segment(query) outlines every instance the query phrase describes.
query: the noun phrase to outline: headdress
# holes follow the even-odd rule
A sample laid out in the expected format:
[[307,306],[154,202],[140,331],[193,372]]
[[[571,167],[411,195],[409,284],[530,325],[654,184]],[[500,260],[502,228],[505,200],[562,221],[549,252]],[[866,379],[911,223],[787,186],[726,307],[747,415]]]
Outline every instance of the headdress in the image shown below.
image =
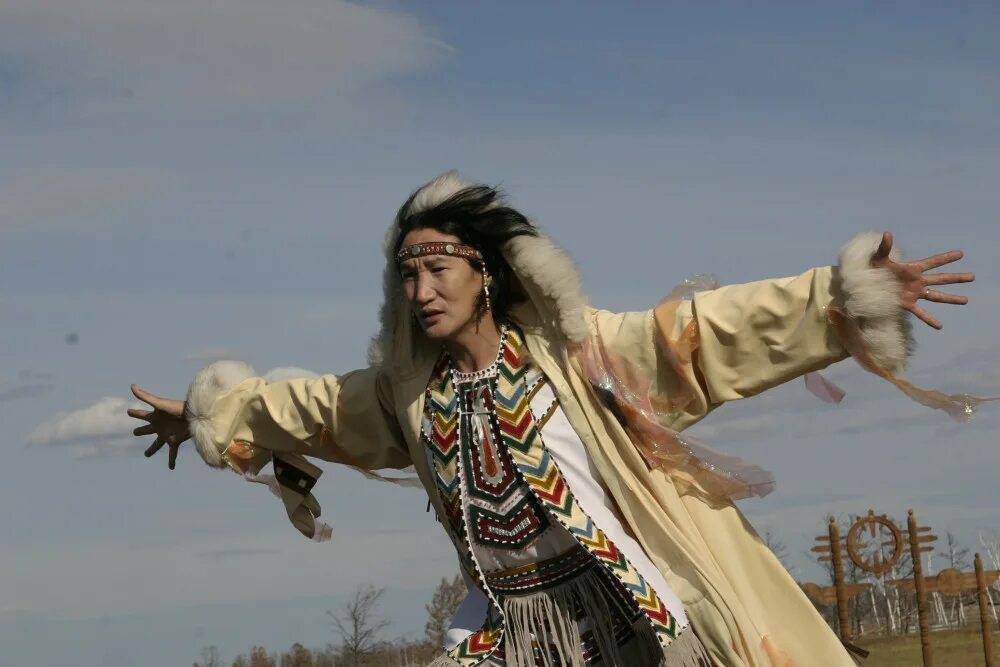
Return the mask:
[[[579,275],[572,259],[539,230],[535,236],[517,236],[504,245],[502,252],[512,271],[516,290],[532,302],[540,317],[568,342],[582,342],[590,332],[585,317],[587,301],[581,292]],[[398,269],[398,262],[395,252],[401,231],[394,222],[385,235],[386,264],[383,276],[384,301],[380,311],[381,328],[369,346],[369,360],[372,365],[390,368],[405,375],[434,362],[439,351],[439,345],[430,341],[408,315],[408,305]],[[462,180],[455,171],[449,171],[435,178],[418,189],[411,198],[406,214],[411,215],[427,211],[474,184]],[[499,199],[492,206],[504,205]]]
[[400,249],[396,256],[397,264],[411,258],[434,255],[454,256],[483,262],[483,257],[480,251],[468,245],[448,242],[427,242],[410,245]]

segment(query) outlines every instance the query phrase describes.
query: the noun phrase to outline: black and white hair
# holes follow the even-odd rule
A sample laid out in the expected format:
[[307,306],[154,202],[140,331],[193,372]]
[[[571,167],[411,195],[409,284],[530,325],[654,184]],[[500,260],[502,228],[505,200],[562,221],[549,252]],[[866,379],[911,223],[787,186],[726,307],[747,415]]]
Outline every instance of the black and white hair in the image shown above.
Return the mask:
[[401,373],[418,371],[422,358],[436,359],[440,346],[426,338],[413,320],[403,287],[396,256],[406,232],[417,227],[431,227],[451,233],[485,255],[487,269],[494,278],[496,287],[491,289],[491,302],[497,293],[495,319],[509,318],[507,310],[523,297],[532,304],[547,326],[553,327],[555,333],[570,341],[580,341],[590,332],[585,316],[587,302],[580,290],[579,275],[570,257],[522,214],[507,205],[499,189],[463,180],[454,170],[441,174],[416,190],[404,203],[386,234],[384,246],[386,264],[383,274],[384,300],[379,314],[380,329],[369,345],[369,362],[374,366],[393,369]]
[[[458,237],[461,242],[478,250],[483,255],[483,262],[473,259],[465,259],[478,271],[486,271],[492,278],[490,289],[490,304],[496,321],[501,322],[507,319],[509,305],[524,296],[515,293],[512,277],[513,272],[503,252],[508,241],[519,236],[538,236],[538,230],[523,214],[505,204],[502,192],[497,188],[484,185],[472,185],[463,188],[436,204],[426,208],[414,204],[421,190],[415,191],[399,209],[395,221],[397,236],[392,251],[394,257],[401,248],[404,236],[412,230],[427,228]],[[484,306],[482,293],[479,306]]]

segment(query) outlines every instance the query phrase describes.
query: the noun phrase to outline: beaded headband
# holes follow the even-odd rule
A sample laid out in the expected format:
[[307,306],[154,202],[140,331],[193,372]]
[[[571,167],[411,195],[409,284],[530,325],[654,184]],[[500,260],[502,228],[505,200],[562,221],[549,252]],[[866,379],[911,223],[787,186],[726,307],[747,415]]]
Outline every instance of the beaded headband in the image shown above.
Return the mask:
[[397,264],[411,258],[432,255],[445,255],[465,258],[483,262],[482,253],[471,246],[447,242],[427,242],[415,244],[402,248],[396,255]]

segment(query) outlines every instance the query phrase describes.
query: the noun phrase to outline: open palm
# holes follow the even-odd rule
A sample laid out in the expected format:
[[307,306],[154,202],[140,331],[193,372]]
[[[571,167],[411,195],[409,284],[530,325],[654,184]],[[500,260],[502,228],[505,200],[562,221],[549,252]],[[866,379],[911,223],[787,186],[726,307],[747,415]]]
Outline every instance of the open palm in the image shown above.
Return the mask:
[[150,405],[154,410],[127,409],[127,414],[132,417],[146,421],[147,425],[138,427],[132,432],[136,436],[155,434],[157,439],[145,450],[145,457],[151,457],[165,444],[169,446],[168,466],[172,471],[175,467],[177,455],[180,445],[191,437],[187,420],[184,416],[185,403],[181,400],[166,399],[147,392],[132,383],[131,390],[138,399]]
[[893,235],[889,232],[884,232],[881,242],[871,261],[872,267],[888,269],[901,284],[900,306],[936,330],[943,328],[943,324],[918,305],[918,299],[947,304],[964,305],[969,302],[966,296],[947,293],[930,288],[942,285],[973,282],[975,278],[974,273],[949,273],[925,274],[930,270],[960,260],[964,255],[962,251],[956,250],[934,255],[918,261],[908,262],[896,262],[890,259],[889,255],[893,245]]

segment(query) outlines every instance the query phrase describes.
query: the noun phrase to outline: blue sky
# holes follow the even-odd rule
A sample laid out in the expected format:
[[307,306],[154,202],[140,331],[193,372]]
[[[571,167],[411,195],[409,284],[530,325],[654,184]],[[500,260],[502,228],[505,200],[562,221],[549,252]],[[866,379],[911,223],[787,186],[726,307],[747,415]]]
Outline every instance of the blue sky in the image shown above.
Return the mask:
[[[725,283],[792,274],[834,261],[839,247],[858,231],[890,228],[909,257],[961,247],[977,276],[967,308],[931,307],[946,323],[940,334],[920,325],[911,379],[947,390],[998,394],[1000,155],[1000,9],[984,3],[441,3],[197,0],[9,0],[0,5],[0,410],[6,433],[0,547],[5,593],[0,605],[0,663],[60,666],[186,665],[212,642],[229,658],[258,642],[274,649],[336,641],[325,615],[361,582],[382,582],[393,635],[421,635],[424,605],[438,578],[455,572],[455,558],[418,492],[368,482],[350,470],[329,467],[316,491],[336,535],[321,546],[301,540],[269,493],[205,466],[192,451],[182,451],[176,472],[144,458],[125,415],[131,383],[177,398],[200,367],[219,356],[245,359],[261,372],[283,365],[336,373],[361,365],[380,301],[381,239],[396,209],[411,190],[447,168],[496,185],[575,256],[594,305],[623,310],[649,307],[692,272],[713,272]],[[826,513],[917,511],[923,521],[973,547],[978,531],[1000,531],[995,408],[960,426],[911,402],[846,361],[827,372],[849,395],[836,409],[807,396],[799,381],[720,411],[697,428],[703,438],[775,471],[780,488],[768,498],[741,504],[753,523],[787,543],[794,573],[804,581],[822,576],[806,555]]]

